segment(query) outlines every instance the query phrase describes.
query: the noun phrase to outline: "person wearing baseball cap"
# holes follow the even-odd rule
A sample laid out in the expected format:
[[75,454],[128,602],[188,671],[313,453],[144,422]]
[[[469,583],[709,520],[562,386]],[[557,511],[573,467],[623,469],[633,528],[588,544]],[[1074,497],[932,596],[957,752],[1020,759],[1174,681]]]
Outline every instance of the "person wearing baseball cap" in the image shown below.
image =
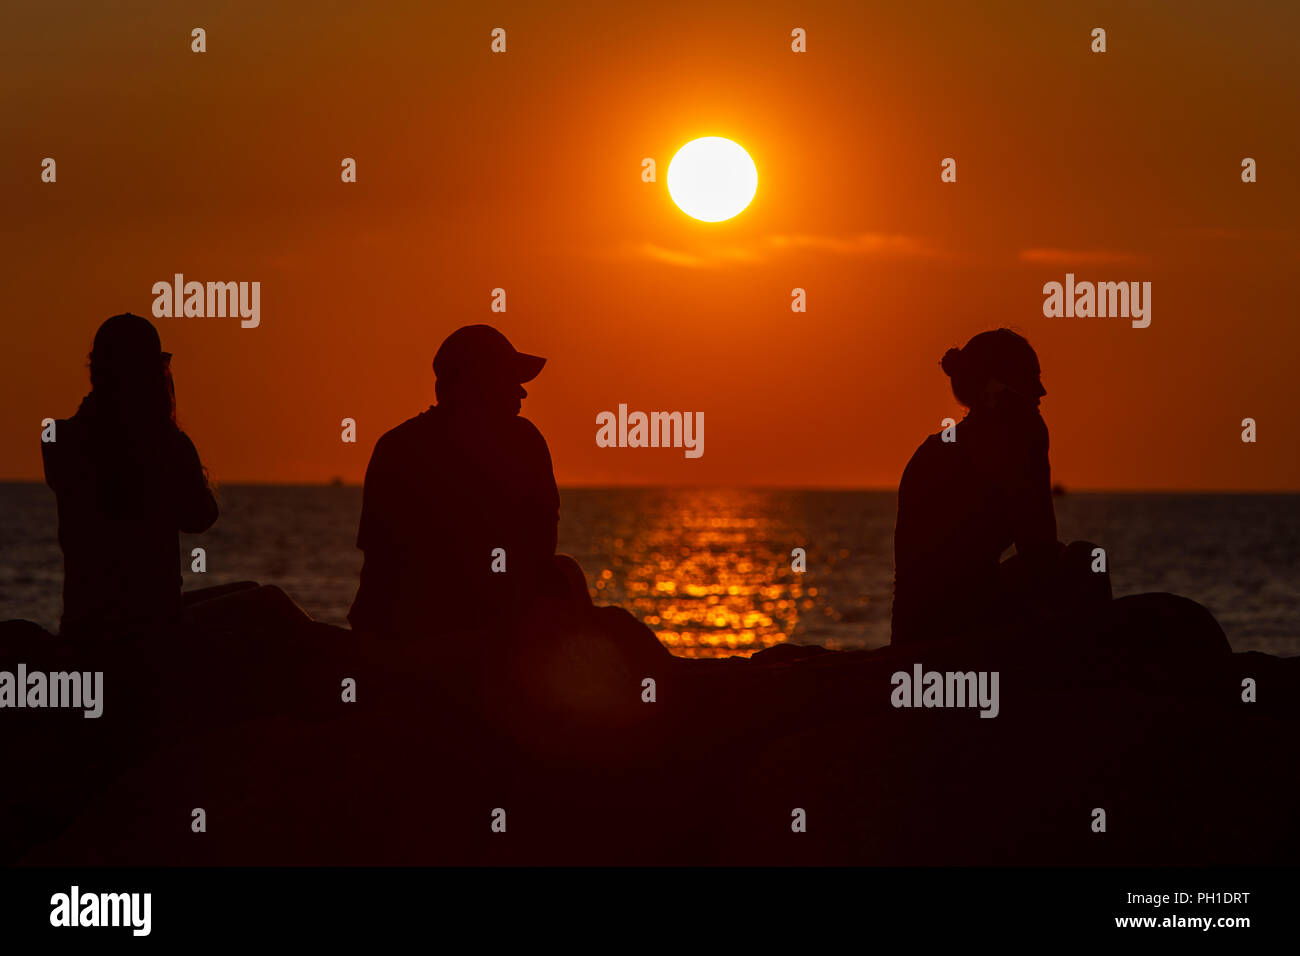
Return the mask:
[[536,378],[547,360],[516,349],[500,330],[481,324],[459,328],[444,340],[434,358],[436,404],[384,434],[377,442],[366,473],[357,546],[364,554],[360,584],[348,618],[355,630],[390,636],[430,636],[493,625],[541,594],[591,603],[582,571],[573,559],[556,554],[559,497],[547,443],[536,427],[520,414],[526,383]]
[[435,355],[432,366],[440,388],[474,387],[474,383],[513,382],[521,385],[536,378],[546,363],[545,358],[517,351],[502,332],[489,325],[477,324],[460,328],[446,338]]

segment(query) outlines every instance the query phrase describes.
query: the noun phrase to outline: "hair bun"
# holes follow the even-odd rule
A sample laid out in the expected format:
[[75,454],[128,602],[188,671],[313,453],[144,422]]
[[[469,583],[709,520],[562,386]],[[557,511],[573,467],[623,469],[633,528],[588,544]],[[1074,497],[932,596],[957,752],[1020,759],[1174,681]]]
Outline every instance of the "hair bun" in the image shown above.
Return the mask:
[[943,370],[950,378],[956,377],[962,365],[962,351],[958,348],[950,348],[943,356],[940,363]]

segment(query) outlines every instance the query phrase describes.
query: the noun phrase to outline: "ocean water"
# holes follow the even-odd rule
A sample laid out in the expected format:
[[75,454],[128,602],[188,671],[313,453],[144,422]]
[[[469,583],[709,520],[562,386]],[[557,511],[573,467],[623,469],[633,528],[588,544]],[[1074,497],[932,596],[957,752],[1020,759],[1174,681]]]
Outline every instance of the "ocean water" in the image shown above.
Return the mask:
[[[746,654],[785,641],[846,649],[875,647],[889,642],[894,492],[879,492],[648,488],[563,490],[559,548],[580,560],[598,603],[623,605],[649,626],[674,653],[684,657]],[[1055,499],[1062,540],[1089,539],[1106,548],[1116,595],[1166,590],[1194,598],[1214,612],[1236,650],[1259,650],[1282,655],[1300,654],[1300,495],[1171,495],[1082,493]],[[249,579],[281,586],[317,620],[345,626],[362,559],[354,545],[361,500],[361,488],[313,486],[226,486],[220,489],[221,519],[203,536],[183,536],[183,552],[201,544],[207,551],[207,573],[184,572],[187,588]],[[53,494],[42,484],[0,483],[0,618],[21,617],[55,630],[60,609],[61,565]],[[791,549],[806,549],[807,571],[798,575],[791,570]]]

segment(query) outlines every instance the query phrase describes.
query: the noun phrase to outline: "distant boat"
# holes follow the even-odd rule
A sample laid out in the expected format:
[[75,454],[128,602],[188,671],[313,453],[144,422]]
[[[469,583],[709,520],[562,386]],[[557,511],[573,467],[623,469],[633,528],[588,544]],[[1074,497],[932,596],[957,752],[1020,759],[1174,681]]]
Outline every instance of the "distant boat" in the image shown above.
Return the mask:
[[1067,492],[1065,486],[1059,483],[1057,483],[1052,486],[1051,492],[1054,497],[1064,496]]
[[343,487],[345,483],[342,477],[338,476],[333,476],[327,484],[331,487]]

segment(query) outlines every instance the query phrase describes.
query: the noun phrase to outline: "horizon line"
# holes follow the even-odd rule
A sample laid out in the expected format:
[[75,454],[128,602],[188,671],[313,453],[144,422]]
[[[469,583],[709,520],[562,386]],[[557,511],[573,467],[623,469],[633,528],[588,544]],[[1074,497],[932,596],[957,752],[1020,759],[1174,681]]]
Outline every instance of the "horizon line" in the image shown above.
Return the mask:
[[[661,484],[643,483],[613,484],[578,482],[556,484],[560,490],[630,491],[667,490],[709,490],[821,492],[897,493],[897,486],[834,484],[819,485],[703,483],[699,484],[681,483]],[[1286,496],[1300,495],[1300,489],[1183,488],[1072,486],[1061,485],[1063,496],[1079,494],[1188,495],[1253,495]],[[213,483],[217,489],[225,487],[344,488],[363,489],[363,483],[328,480],[323,481],[241,480],[219,480]],[[0,485],[46,485],[43,478],[14,478],[0,477]]]

